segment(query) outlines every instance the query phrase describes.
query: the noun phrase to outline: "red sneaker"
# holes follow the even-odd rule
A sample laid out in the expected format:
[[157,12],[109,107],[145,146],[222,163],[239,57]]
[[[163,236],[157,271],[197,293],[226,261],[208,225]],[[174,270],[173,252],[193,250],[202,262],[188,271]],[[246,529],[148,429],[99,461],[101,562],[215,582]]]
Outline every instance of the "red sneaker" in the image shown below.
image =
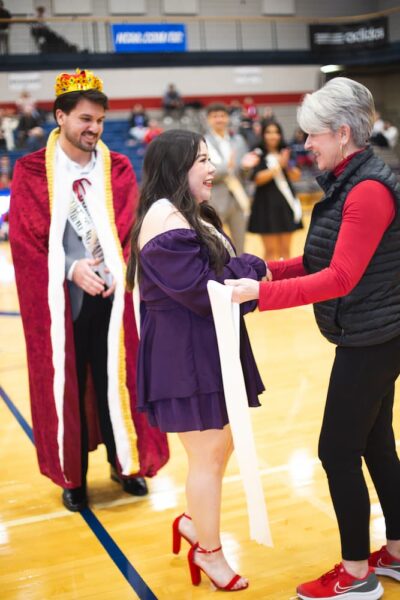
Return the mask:
[[297,595],[304,600],[314,599],[325,600],[333,600],[337,598],[344,600],[378,600],[383,594],[383,588],[377,579],[373,568],[370,567],[366,576],[360,579],[349,574],[345,569],[342,562],[331,570],[316,580],[302,584],[297,589]]
[[369,565],[375,569],[376,574],[380,575],[384,575],[400,581],[400,560],[394,557],[390,554],[385,545],[381,549],[372,553],[369,558]]

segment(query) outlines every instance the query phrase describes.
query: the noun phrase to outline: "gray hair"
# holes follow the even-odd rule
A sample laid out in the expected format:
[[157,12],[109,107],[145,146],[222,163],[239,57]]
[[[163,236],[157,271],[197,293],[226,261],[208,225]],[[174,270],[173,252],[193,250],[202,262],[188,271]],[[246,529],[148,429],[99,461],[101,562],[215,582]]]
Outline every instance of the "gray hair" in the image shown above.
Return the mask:
[[297,116],[300,127],[307,133],[318,133],[328,129],[335,132],[344,124],[349,126],[354,144],[358,147],[363,147],[369,140],[373,128],[375,107],[371,92],[363,85],[348,78],[338,77],[329,81],[320,89],[310,94],[306,94],[301,105],[298,110]]

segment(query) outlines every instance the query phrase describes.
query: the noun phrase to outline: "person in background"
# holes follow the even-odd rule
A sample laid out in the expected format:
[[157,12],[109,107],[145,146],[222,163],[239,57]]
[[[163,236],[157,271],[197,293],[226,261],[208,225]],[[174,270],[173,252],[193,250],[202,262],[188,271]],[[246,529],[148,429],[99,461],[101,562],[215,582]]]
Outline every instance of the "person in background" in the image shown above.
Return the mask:
[[153,139],[159,135],[164,131],[156,119],[150,119],[149,122],[147,130],[144,136],[143,141],[145,144],[149,144]]
[[47,34],[48,28],[47,24],[45,20],[46,7],[42,6],[37,6],[35,9],[36,14],[30,29],[31,34],[39,50],[40,50],[40,46],[41,40],[44,40]]
[[[8,211],[3,214],[0,213],[0,242],[3,241],[8,241],[8,233],[9,229],[8,224]],[[1,198],[1,193],[0,196]]]
[[261,114],[260,121],[263,128],[265,124],[270,122],[271,121],[277,122],[278,120],[273,111],[272,107],[270,106],[266,106],[261,110]]
[[[255,184],[254,200],[252,204],[248,228],[250,232],[260,234],[263,243],[265,260],[276,260],[282,258],[286,259],[290,257],[290,246],[293,232],[302,228],[300,204],[290,183],[299,179],[301,175],[300,169],[290,163],[290,149],[285,146],[282,129],[278,123],[271,121],[263,126],[261,137],[262,141],[260,147],[251,153],[254,158],[255,166],[251,174]],[[251,166],[251,157],[247,156],[243,164]]]
[[148,130],[149,118],[142,104],[136,103],[133,107],[129,120],[129,134],[132,138],[138,142],[143,142],[144,137]]
[[315,163],[313,155],[310,151],[305,149],[305,143],[308,135],[299,128],[295,129],[292,140],[290,141],[289,146],[291,153],[290,159],[292,163],[296,165],[300,169],[304,168],[308,168],[312,167]]
[[238,132],[245,140],[248,148],[252,150],[260,145],[261,141],[261,135],[262,127],[260,121],[252,119],[243,111],[242,114],[239,127]]
[[15,130],[16,144],[18,148],[27,150],[28,151],[34,151],[44,146],[45,142],[45,134],[42,125],[42,120],[36,111],[33,111],[31,107],[25,106],[21,115],[19,118],[18,124]]
[[243,253],[247,218],[243,207],[228,186],[231,178],[240,181],[241,170],[241,160],[248,150],[245,140],[240,134],[231,135],[229,129],[229,113],[227,107],[220,103],[212,103],[207,108],[207,116],[208,130],[205,136],[211,161],[215,165],[216,170],[210,203],[216,211],[223,224],[228,225],[233,243],[238,254]]
[[380,112],[376,110],[375,110],[373,127],[372,129],[371,136],[374,136],[375,134],[382,133],[384,126],[384,121]]
[[184,103],[181,95],[174,84],[169,84],[164,94],[162,101],[162,106],[164,110],[164,117],[180,118],[183,114],[184,108]]
[[301,178],[291,182],[296,193],[305,195],[305,201],[310,199],[309,194],[312,194],[311,199],[314,200],[316,195],[319,200],[320,188],[315,178],[319,173],[313,153],[305,148],[305,144],[307,136],[300,128],[296,128],[292,139],[289,144],[290,154],[289,164],[298,168],[301,174]]
[[46,7],[42,6],[38,6],[36,9],[36,17],[31,25],[30,32],[38,51],[43,54],[66,53],[70,54],[78,52],[78,47],[70,42],[50,28],[46,22],[45,17]]
[[15,142],[14,133],[18,125],[19,120],[15,114],[15,111],[11,108],[6,108],[4,109],[0,109],[0,147],[8,152],[14,151],[15,147]]
[[230,119],[230,126],[233,133],[238,133],[242,117],[242,105],[238,99],[232,99],[227,107]]
[[9,226],[8,219],[9,206],[10,188],[12,176],[12,168],[9,156],[7,154],[0,156],[0,241],[8,241]]
[[[391,169],[368,146],[374,119],[374,101],[366,86],[350,79],[339,77],[328,82],[318,91],[306,95],[298,113],[299,126],[308,134],[305,148],[313,152],[320,170],[324,172],[318,180],[326,196],[314,206],[303,256],[289,260],[268,262],[268,281],[259,284],[250,279],[225,281],[233,287],[233,302],[259,299],[259,310],[274,310],[313,303],[316,320],[321,333],[336,346],[319,443],[319,456],[326,473],[340,532],[342,561],[318,579],[299,585],[296,592],[302,600],[345,598],[349,600],[376,600],[382,596],[383,589],[375,574],[384,575],[400,582],[400,465],[392,424],[395,382],[400,372],[400,184]],[[369,523],[370,519],[370,501],[362,467],[363,457],[377,492],[385,520],[387,543],[370,555]],[[316,556],[322,551],[316,547]]]
[[0,158],[0,189],[9,189],[11,184],[12,176],[12,170],[10,158],[8,155],[2,155]]
[[[0,22],[0,54],[9,54],[9,28],[10,24],[6,22]],[[11,19],[12,17],[11,13],[5,8],[3,0],[0,0],[0,19]]]
[[[237,258],[229,240],[223,232],[220,219],[209,203],[215,169],[209,159],[205,139],[199,134],[184,130],[168,130],[152,141],[146,150],[137,218],[132,234],[131,254],[126,279],[130,288],[137,286],[140,297],[141,331],[137,364],[138,410],[145,412],[150,424],[164,432],[177,432],[187,455],[189,466],[186,485],[187,510],[173,522],[173,552],[179,553],[182,536],[191,546],[188,557],[192,583],[198,586],[202,570],[220,590],[234,591],[246,589],[249,581],[234,573],[224,557],[220,535],[221,490],[223,474],[232,451],[232,437],[225,401],[216,335],[207,288],[208,280],[221,282],[227,277],[252,277],[257,281],[265,275],[265,263],[257,257],[244,254]],[[263,388],[254,360],[242,316],[240,328],[240,348],[249,406],[259,406],[258,395]],[[256,304],[248,303],[242,307],[242,315],[253,309]]]
[[0,109],[0,151],[4,151],[7,150],[7,146],[6,137],[3,125],[3,121],[5,112],[4,109]]
[[37,108],[35,99],[31,96],[30,92],[26,90],[22,90],[19,96],[15,101],[16,108],[18,113],[24,114],[28,112],[39,118],[39,112]]
[[10,240],[20,307],[26,340],[34,437],[41,472],[63,488],[62,502],[69,511],[79,511],[87,506],[87,487],[88,453],[102,442],[106,445],[111,479],[117,481],[127,493],[137,496],[148,494],[145,476],[153,477],[169,457],[165,435],[151,429],[143,416],[136,412],[135,366],[137,343],[131,296],[125,292],[125,260],[129,253],[129,235],[133,220],[137,189],[135,175],[127,157],[110,151],[100,140],[108,102],[102,83],[92,72],[78,69],[75,74],[62,73],[56,78],[54,116],[58,127],[50,134],[46,148],[17,160],[13,178],[10,211]]
[[398,128],[395,126],[393,122],[387,119],[384,122],[384,126],[382,132],[388,143],[388,146],[393,149],[397,144],[399,136]]
[[253,98],[251,97],[245,97],[243,101],[243,109],[244,113],[247,117],[253,121],[257,119],[258,117],[258,110]]

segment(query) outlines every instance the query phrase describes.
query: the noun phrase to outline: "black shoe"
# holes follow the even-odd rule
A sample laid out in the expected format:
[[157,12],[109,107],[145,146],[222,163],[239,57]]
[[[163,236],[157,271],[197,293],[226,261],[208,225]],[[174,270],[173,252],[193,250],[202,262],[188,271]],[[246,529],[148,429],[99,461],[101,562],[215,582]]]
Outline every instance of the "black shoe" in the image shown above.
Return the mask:
[[112,465],[111,467],[110,475],[112,480],[117,482],[121,484],[124,491],[129,494],[136,496],[144,496],[148,494],[148,489],[146,481],[143,477],[120,478],[115,468]]
[[70,511],[74,512],[78,512],[82,510],[87,506],[87,502],[86,489],[82,487],[70,489],[64,489],[62,495],[62,500],[65,507]]

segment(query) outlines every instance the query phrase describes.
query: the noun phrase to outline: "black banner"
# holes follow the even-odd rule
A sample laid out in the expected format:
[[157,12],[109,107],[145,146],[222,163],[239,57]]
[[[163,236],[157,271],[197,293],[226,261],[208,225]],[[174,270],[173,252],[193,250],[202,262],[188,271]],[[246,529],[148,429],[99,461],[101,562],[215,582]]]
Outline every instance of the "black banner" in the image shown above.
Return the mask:
[[370,49],[385,46],[388,42],[388,25],[386,16],[377,19],[349,24],[337,25],[323,24],[322,25],[309,25],[310,39],[311,50],[318,53],[337,51],[350,51],[354,49]]

